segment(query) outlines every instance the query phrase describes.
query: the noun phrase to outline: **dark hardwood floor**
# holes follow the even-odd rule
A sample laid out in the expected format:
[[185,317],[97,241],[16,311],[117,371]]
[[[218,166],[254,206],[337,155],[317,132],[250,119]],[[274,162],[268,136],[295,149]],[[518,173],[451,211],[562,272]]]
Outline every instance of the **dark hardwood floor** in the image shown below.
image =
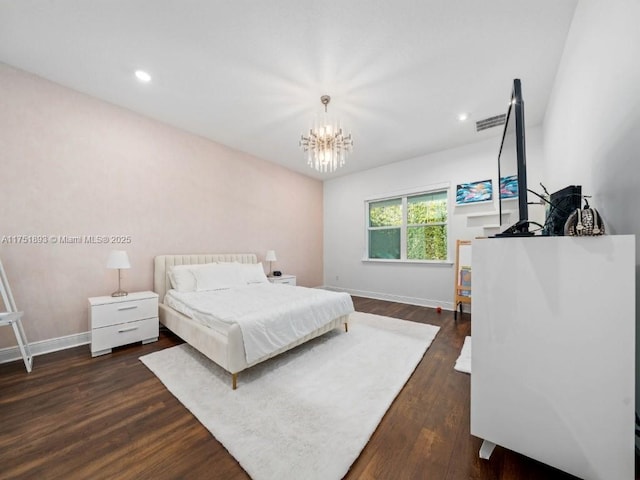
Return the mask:
[[[137,358],[142,355],[181,343],[180,339],[162,330],[159,341],[151,344],[122,347],[107,355],[92,359],[87,346],[35,357],[33,373],[27,375],[21,361],[0,365],[0,479],[248,479],[247,475],[220,443],[177,401]],[[441,330],[411,377],[390,408],[367,445],[348,473],[347,479],[421,479],[446,480],[489,479],[522,480],[575,478],[497,446],[490,461],[479,460],[478,453],[481,441],[469,434],[470,376],[452,370],[465,338],[470,332],[470,317],[465,314],[454,323],[452,312],[436,313],[434,309],[354,297],[356,310],[442,326]]]

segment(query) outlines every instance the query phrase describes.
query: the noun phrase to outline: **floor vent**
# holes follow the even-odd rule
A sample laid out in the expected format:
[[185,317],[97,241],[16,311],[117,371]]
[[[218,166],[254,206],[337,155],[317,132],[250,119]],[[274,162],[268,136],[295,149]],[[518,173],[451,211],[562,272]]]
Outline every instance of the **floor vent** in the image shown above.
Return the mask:
[[497,126],[505,124],[506,114],[502,114],[500,115],[494,116],[480,120],[476,122],[476,131],[479,132],[483,130]]

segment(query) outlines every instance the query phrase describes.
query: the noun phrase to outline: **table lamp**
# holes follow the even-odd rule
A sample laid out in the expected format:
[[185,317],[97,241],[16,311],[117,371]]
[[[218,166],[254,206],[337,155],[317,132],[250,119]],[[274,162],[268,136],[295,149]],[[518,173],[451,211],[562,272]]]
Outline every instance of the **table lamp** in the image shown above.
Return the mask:
[[268,261],[270,269],[269,274],[270,277],[273,276],[272,266],[272,262],[273,262],[277,260],[276,255],[274,250],[268,250],[265,257],[265,261]]
[[127,253],[123,250],[114,250],[110,252],[107,263],[107,268],[112,269],[118,269],[118,290],[112,293],[111,296],[114,297],[126,296],[128,293],[121,289],[121,269],[127,269],[131,267]]

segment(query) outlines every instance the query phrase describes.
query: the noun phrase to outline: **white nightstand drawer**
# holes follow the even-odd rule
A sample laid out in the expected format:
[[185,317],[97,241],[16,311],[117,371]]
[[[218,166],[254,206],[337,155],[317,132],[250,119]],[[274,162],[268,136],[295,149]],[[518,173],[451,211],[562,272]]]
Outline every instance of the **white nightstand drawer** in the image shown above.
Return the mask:
[[145,340],[157,339],[159,330],[158,317],[153,317],[142,320],[103,327],[92,330],[91,349],[92,353],[110,349],[114,347]]
[[289,285],[296,286],[296,277],[295,275],[283,274],[285,275],[269,277],[268,278],[271,283],[278,284],[285,284]]
[[92,328],[96,328],[144,319],[158,316],[158,303],[157,298],[148,298],[129,301],[123,301],[119,302],[93,306],[90,310]]

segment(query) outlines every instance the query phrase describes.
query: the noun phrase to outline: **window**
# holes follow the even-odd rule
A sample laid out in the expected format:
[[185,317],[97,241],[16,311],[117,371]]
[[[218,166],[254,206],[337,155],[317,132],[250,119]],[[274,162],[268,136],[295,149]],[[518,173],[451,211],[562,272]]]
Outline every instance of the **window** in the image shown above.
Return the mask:
[[368,259],[390,259],[416,261],[446,261],[448,257],[447,226],[448,210],[447,200],[448,196],[448,189],[411,194],[382,200],[374,200],[367,202],[368,220],[367,224],[368,236]]
[[402,199],[393,199],[376,202],[369,203],[369,258],[388,259],[400,259],[401,251],[400,247],[401,243],[401,228],[403,223],[402,206]]
[[407,259],[416,260],[447,260],[447,191],[407,197]]

